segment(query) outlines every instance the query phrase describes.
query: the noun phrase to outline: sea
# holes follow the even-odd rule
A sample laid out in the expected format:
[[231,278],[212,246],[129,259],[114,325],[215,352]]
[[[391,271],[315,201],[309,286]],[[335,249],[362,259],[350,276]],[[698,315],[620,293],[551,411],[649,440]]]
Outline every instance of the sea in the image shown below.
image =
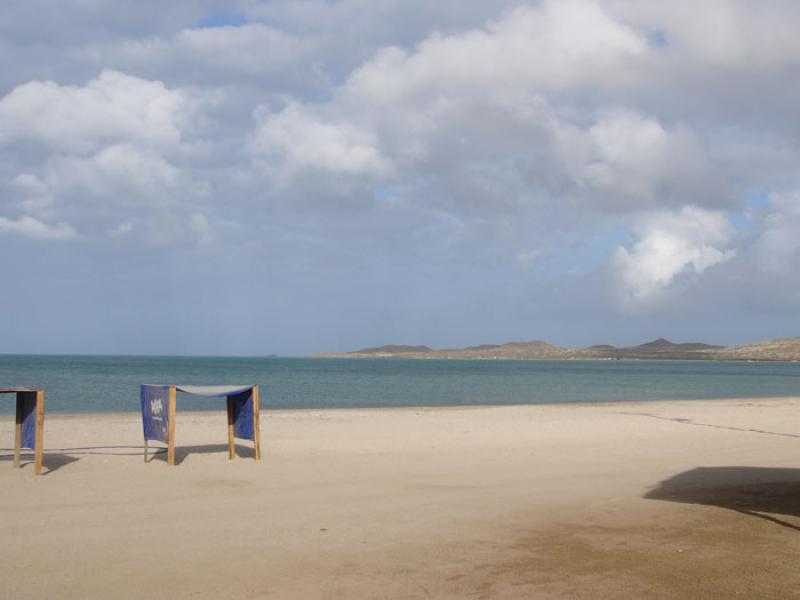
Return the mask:
[[[47,414],[138,412],[141,383],[190,385],[260,384],[262,409],[337,409],[375,407],[425,407],[546,404],[800,396],[800,363],[776,363],[677,361],[436,360],[237,357],[0,355],[0,387],[26,386],[46,389]],[[180,393],[178,399],[180,410],[218,410],[220,401]],[[0,395],[0,414],[12,414],[14,404]]]

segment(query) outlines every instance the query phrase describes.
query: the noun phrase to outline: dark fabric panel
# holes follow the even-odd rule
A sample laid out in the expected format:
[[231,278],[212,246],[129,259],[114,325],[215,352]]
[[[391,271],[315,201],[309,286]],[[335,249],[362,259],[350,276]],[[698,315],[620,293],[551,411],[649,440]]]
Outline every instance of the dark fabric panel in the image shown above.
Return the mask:
[[36,436],[36,402],[37,392],[18,392],[18,398],[21,398],[22,410],[22,436],[21,447],[34,449]]
[[254,440],[253,390],[252,387],[244,392],[230,396],[232,402],[234,421],[234,433],[235,437],[243,439]]
[[149,440],[156,440],[164,443],[168,443],[169,412],[168,408],[169,404],[169,396],[170,386],[141,385],[141,405],[143,424],[144,439]]

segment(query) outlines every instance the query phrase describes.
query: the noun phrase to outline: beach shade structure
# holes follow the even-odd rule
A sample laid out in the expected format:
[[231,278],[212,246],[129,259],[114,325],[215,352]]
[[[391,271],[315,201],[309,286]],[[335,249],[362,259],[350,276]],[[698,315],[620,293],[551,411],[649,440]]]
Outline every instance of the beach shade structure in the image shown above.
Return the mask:
[[0,388],[0,394],[15,394],[16,400],[14,466],[18,468],[21,466],[21,449],[26,448],[34,450],[35,475],[40,475],[42,470],[43,450],[43,440],[45,397],[44,389],[16,388]]
[[229,459],[236,457],[235,438],[250,440],[254,443],[254,457],[260,460],[259,385],[229,386],[148,385],[141,385],[141,407],[143,423],[144,445],[144,460],[147,461],[148,443],[152,439],[167,444],[167,464],[175,465],[175,444],[176,400],[178,391],[200,396],[225,398],[227,406],[227,419]]

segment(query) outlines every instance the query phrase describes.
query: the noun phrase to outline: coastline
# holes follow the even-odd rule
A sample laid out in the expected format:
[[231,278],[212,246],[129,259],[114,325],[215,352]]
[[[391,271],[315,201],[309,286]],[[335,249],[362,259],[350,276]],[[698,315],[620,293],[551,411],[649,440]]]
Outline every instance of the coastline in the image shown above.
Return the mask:
[[[390,413],[397,412],[440,412],[497,409],[551,407],[647,407],[661,404],[670,405],[676,403],[686,404],[716,402],[733,402],[800,401],[800,388],[797,396],[761,396],[702,398],[674,398],[654,400],[586,401],[574,401],[519,404],[510,403],[505,404],[422,405],[351,407],[272,408],[267,405],[261,407],[262,420],[270,415],[291,415],[295,413],[301,415],[313,413],[382,412]],[[59,412],[45,415],[47,419],[56,419],[113,418],[122,417],[141,420],[141,413],[137,411],[107,411],[103,412]],[[177,411],[178,417],[185,415],[208,417],[217,417],[221,410],[207,410],[183,409],[179,406]],[[10,419],[12,415],[0,415],[0,424],[5,419]]]
[[236,443],[241,458],[227,461],[224,411],[177,413],[178,466],[168,467],[159,453],[147,464],[142,459],[141,422],[138,413],[55,415],[46,420],[45,475],[33,478],[32,468],[12,469],[7,455],[14,423],[0,418],[0,532],[0,573],[10,597],[264,597],[350,597],[667,598],[729,598],[738,592],[770,599],[800,584],[793,561],[799,548],[800,511],[794,501],[800,491],[800,396],[783,398],[377,409],[310,409],[266,410],[262,415],[262,461],[254,461],[248,443]]
[[785,337],[736,346],[722,346],[696,342],[678,343],[662,338],[634,346],[619,347],[607,344],[603,344],[586,347],[562,347],[541,340],[525,342],[520,341],[501,344],[486,344],[461,348],[434,349],[427,346],[412,346],[392,344],[348,352],[318,352],[311,356],[317,358],[380,358],[492,360],[648,360],[703,360],[725,362],[796,362],[800,361],[800,337]]
[[[748,396],[738,397],[688,398],[672,398],[652,400],[586,401],[571,401],[528,403],[436,405],[406,405],[400,406],[308,407],[292,408],[261,406],[261,419],[267,418],[271,415],[281,415],[322,413],[373,412],[438,412],[501,409],[547,407],[645,407],[662,404],[668,405],[676,403],[687,404],[694,403],[792,401],[800,397],[784,395],[768,396]],[[124,418],[133,419],[140,423],[142,417],[139,411],[127,411],[79,412],[50,412],[46,414],[46,420],[57,419],[70,420],[116,418]],[[213,418],[222,413],[218,410],[184,408],[178,407],[178,419],[183,415],[189,415]],[[13,415],[9,412],[6,414],[0,413],[0,424],[4,419],[13,420]],[[0,441],[0,448],[4,447]]]
[[570,362],[665,362],[710,363],[756,363],[779,364],[795,364],[800,363],[800,359],[792,358],[718,358],[685,356],[681,357],[645,356],[617,358],[584,356],[574,357],[522,357],[504,356],[500,357],[468,356],[422,356],[398,354],[375,355],[352,353],[315,353],[310,356],[285,358],[303,358],[319,360],[389,360],[430,361],[483,361],[487,362],[508,361]]

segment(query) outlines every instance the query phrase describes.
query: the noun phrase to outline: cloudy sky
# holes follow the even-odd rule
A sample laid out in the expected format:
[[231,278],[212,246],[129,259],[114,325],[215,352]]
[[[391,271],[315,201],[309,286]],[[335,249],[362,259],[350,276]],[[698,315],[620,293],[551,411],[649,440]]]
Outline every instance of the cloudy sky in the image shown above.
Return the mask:
[[204,1],[28,0],[3,4],[0,28],[0,352],[292,355],[389,343],[427,344],[436,347],[541,339],[562,345],[632,344],[658,337],[728,344],[800,334],[800,2],[784,1],[479,0],[278,0]]

